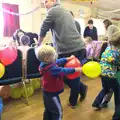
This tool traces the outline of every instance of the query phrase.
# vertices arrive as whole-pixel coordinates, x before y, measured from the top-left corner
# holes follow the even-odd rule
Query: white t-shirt
[[[23,60],[26,60],[27,58],[27,51],[31,48],[28,46],[19,46],[18,49],[22,52],[22,56]]]

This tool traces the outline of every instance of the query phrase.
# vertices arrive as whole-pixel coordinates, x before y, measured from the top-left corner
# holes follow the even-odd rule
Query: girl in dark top
[[[98,40],[97,28],[94,26],[93,25],[93,20],[89,20],[88,22],[88,26],[85,28],[84,33],[84,38],[89,37],[90,37],[94,40]]]
[[[30,37],[30,45],[28,46],[30,46],[35,43],[34,37],[38,42],[38,35],[36,33],[28,32],[24,32],[23,30],[19,29],[18,29],[14,32],[13,36],[13,40],[16,41],[17,41],[18,45],[20,45],[20,36],[22,35],[26,35]]]

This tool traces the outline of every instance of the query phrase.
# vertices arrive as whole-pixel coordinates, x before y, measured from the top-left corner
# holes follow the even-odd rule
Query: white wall
[[[42,9],[40,9],[33,13],[25,16],[20,16],[20,25],[21,29],[23,29],[25,31],[34,32],[39,33],[40,29],[41,22],[42,22],[45,17],[46,11],[43,7]],[[19,5],[19,11],[20,13],[24,13],[29,11],[34,8],[40,6],[40,0],[0,0],[0,2],[15,4]],[[77,4],[74,4],[70,2],[65,0],[66,1],[62,1],[61,4],[67,9],[73,11],[73,14],[74,12],[76,18],[77,18],[81,17],[78,15],[80,15],[79,13],[79,9],[83,9],[85,13],[85,18],[86,22],[87,20],[91,14],[91,9],[87,7],[81,6]],[[45,42],[49,42],[47,41],[51,42],[51,34],[48,34],[48,35],[45,40]],[[0,38],[5,41],[3,42],[6,43],[4,42],[8,43],[9,41],[8,39],[10,38]],[[1,40],[0,41],[1,43]]]

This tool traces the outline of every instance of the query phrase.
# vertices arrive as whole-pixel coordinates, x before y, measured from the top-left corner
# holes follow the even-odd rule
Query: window
[[[97,29],[98,35],[105,35],[105,30],[104,26],[103,21],[102,19],[95,19],[93,18],[94,25]]]
[[[84,18],[80,18],[78,19],[74,19],[79,22],[81,29],[81,34],[83,35],[85,27],[85,23]]]
[[[0,38],[4,36],[3,35],[4,23],[3,12],[0,10],[0,25],[1,23],[0,28]],[[2,8],[2,4],[0,4],[0,9]]]

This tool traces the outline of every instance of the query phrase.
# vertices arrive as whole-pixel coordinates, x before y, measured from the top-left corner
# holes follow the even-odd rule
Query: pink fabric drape
[[[4,12],[3,11],[4,21],[4,32],[3,33],[4,37],[11,37],[15,31],[15,30],[20,28],[19,20],[19,16],[12,15],[8,13]],[[18,5],[6,4],[8,3],[3,3],[2,5],[3,9],[5,9],[11,12],[19,13],[19,6]]]

